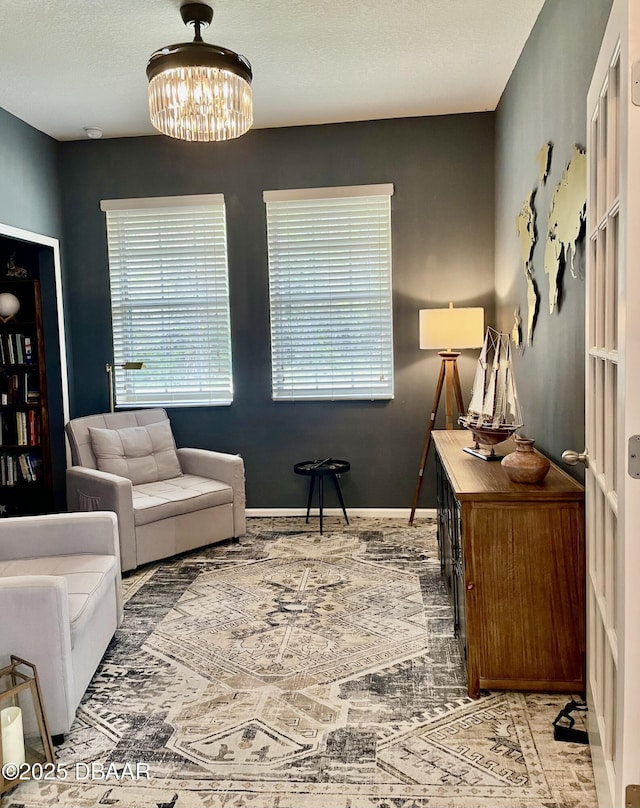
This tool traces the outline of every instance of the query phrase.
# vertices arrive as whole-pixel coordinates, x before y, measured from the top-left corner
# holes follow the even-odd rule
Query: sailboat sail
[[[494,346],[494,357],[489,377],[489,381],[486,389],[482,413],[484,420],[492,420],[493,418],[497,388],[496,384],[499,365],[499,345]]]
[[[511,352],[510,335],[488,328],[476,371],[473,386],[471,402],[466,415],[460,418],[460,424],[479,433],[488,434],[493,431],[496,435],[506,433],[502,440],[522,426],[521,415],[515,384]]]
[[[509,415],[508,396],[509,378],[512,377],[511,366],[511,355],[510,344],[508,341],[501,354],[498,372],[498,379],[497,384],[499,393],[496,398],[493,422],[494,427],[498,428],[501,422],[507,421]]]
[[[522,419],[520,407],[515,384],[515,379],[512,368],[510,361],[510,364],[506,389],[506,405],[505,410],[507,419],[513,423],[520,424],[522,423]]]
[[[487,365],[487,346],[484,342],[477,366],[472,391],[472,397],[470,402],[468,411],[470,415],[476,416],[480,416],[482,412],[484,400],[484,382]]]

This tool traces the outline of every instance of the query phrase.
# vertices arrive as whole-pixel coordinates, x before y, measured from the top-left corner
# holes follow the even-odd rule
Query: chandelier
[[[180,9],[183,22],[194,27],[195,33],[193,42],[170,45],[156,51],[150,56],[146,70],[149,83],[148,91],[151,123],[162,133],[174,138],[190,141],[221,141],[236,138],[247,132],[253,122],[251,80],[252,72],[250,63],[242,56],[228,49],[203,42],[200,31],[211,23],[214,11],[203,3],[184,3]]]

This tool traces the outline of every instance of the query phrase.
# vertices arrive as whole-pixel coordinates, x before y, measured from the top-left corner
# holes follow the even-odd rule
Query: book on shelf
[[[22,454],[17,457],[21,475],[23,480],[28,482],[33,480],[30,471],[27,461],[26,455]]]
[[[0,458],[0,481],[2,485],[9,486],[15,485],[17,481],[17,462],[15,456],[9,455],[2,455]]]
[[[32,341],[30,336],[26,335],[24,337],[24,362],[27,364],[31,364],[33,361],[33,356]]]
[[[36,404],[40,403],[40,382],[37,374],[32,370],[25,370],[17,373],[0,372],[0,403],[2,406],[13,405],[23,405]]]
[[[0,420],[1,436],[1,443],[10,445],[16,443],[16,438],[14,431],[15,420],[12,413],[7,412],[2,414],[2,419]]]
[[[16,455],[10,454],[4,454],[0,455],[0,485],[5,486],[14,486],[21,483],[32,483],[37,482],[41,479],[42,461],[38,455],[31,453],[21,453]]]
[[[12,358],[11,344],[10,339],[8,334],[2,334],[3,358],[3,364],[12,364],[14,360]]]
[[[34,481],[38,481],[42,478],[43,466],[43,461],[41,456],[37,454],[32,454],[27,455],[30,468],[32,469],[33,477]]]
[[[39,379],[37,375],[34,371],[28,371],[25,373],[26,381],[26,404],[36,404],[40,402],[41,397],[39,383]]]
[[[19,439],[17,444],[33,446],[39,445],[40,441],[40,420],[39,413],[33,410],[25,411],[20,410],[16,414],[16,419],[18,435]]]
[[[32,364],[34,360],[34,346],[32,336],[19,333],[3,333],[0,339],[0,364],[6,365],[15,364]]]
[[[39,412],[32,410],[19,410],[9,413],[0,413],[0,444],[7,445],[30,446],[38,446],[41,441],[41,422]]]
[[[29,388],[30,380],[28,371],[16,373],[0,373],[0,404],[5,405],[23,405],[29,403]]]
[[[16,414],[16,433],[18,437],[18,446],[29,446],[29,441],[27,433],[27,423],[26,414],[20,410]]]
[[[34,410],[30,410],[28,413],[28,442],[30,446],[35,446],[40,444],[41,440],[40,415]]]
[[[26,454],[20,455],[21,461],[21,466],[24,470],[24,479],[28,482],[36,482],[39,478],[39,470],[41,467],[39,460],[34,454]]]

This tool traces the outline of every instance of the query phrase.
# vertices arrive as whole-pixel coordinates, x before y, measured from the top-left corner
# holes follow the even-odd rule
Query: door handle
[[[585,447],[583,453],[579,453],[573,450],[565,450],[562,454],[562,461],[568,465],[574,466],[579,462],[583,463],[587,468],[589,465],[589,456],[588,451]]]

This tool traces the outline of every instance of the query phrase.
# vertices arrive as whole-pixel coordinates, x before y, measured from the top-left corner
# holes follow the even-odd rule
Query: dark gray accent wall
[[[68,318],[73,358],[72,416],[101,412],[108,408],[105,364],[112,356],[108,271],[104,216],[99,209],[100,199],[208,193],[224,193],[227,209],[235,401],[227,408],[172,408],[170,414],[178,444],[240,452],[246,461],[248,506],[253,507],[292,507],[305,505],[306,479],[293,475],[292,464],[305,459],[331,456],[349,459],[353,468],[341,481],[348,507],[410,507],[439,366],[438,356],[418,349],[418,309],[448,304],[486,306],[489,320],[493,318],[494,114],[478,114],[253,131],[236,141],[216,144],[192,144],[154,137],[61,143]],[[393,182],[392,215],[394,296],[395,399],[388,402],[273,402],[271,396],[266,231],[262,191],[272,189],[379,183]],[[435,506],[431,458],[420,505]],[[472,380],[473,351],[460,359],[465,396]]]
[[[62,234],[62,219],[58,167],[59,143],[0,108],[0,223],[61,240]],[[45,334],[52,459],[55,507],[60,510],[65,507],[65,469],[66,463],[62,405],[62,384],[60,363],[54,264],[52,248],[39,247],[37,261],[43,300],[43,317]]]
[[[536,200],[538,240],[533,256],[534,276],[540,292],[540,306],[532,344],[516,355],[515,366],[525,425],[523,432],[536,440],[539,448],[558,462],[564,448],[584,449],[584,240],[581,245],[576,267],[579,277],[573,278],[567,269],[562,278],[563,293],[558,308],[550,315],[548,285],[543,263],[549,205],[553,191],[571,158],[574,144],[586,145],[586,96],[612,0],[547,0],[501,99],[496,115],[496,216],[495,227],[497,327],[510,332],[514,321],[514,308],[519,304],[525,328],[527,307],[525,277],[522,270],[515,220],[527,195],[537,187]],[[550,140],[553,144],[551,170],[545,186],[538,187],[537,150]]]
[[[59,239],[62,228],[58,174],[58,143],[4,110],[0,108],[0,219],[2,223]]]

